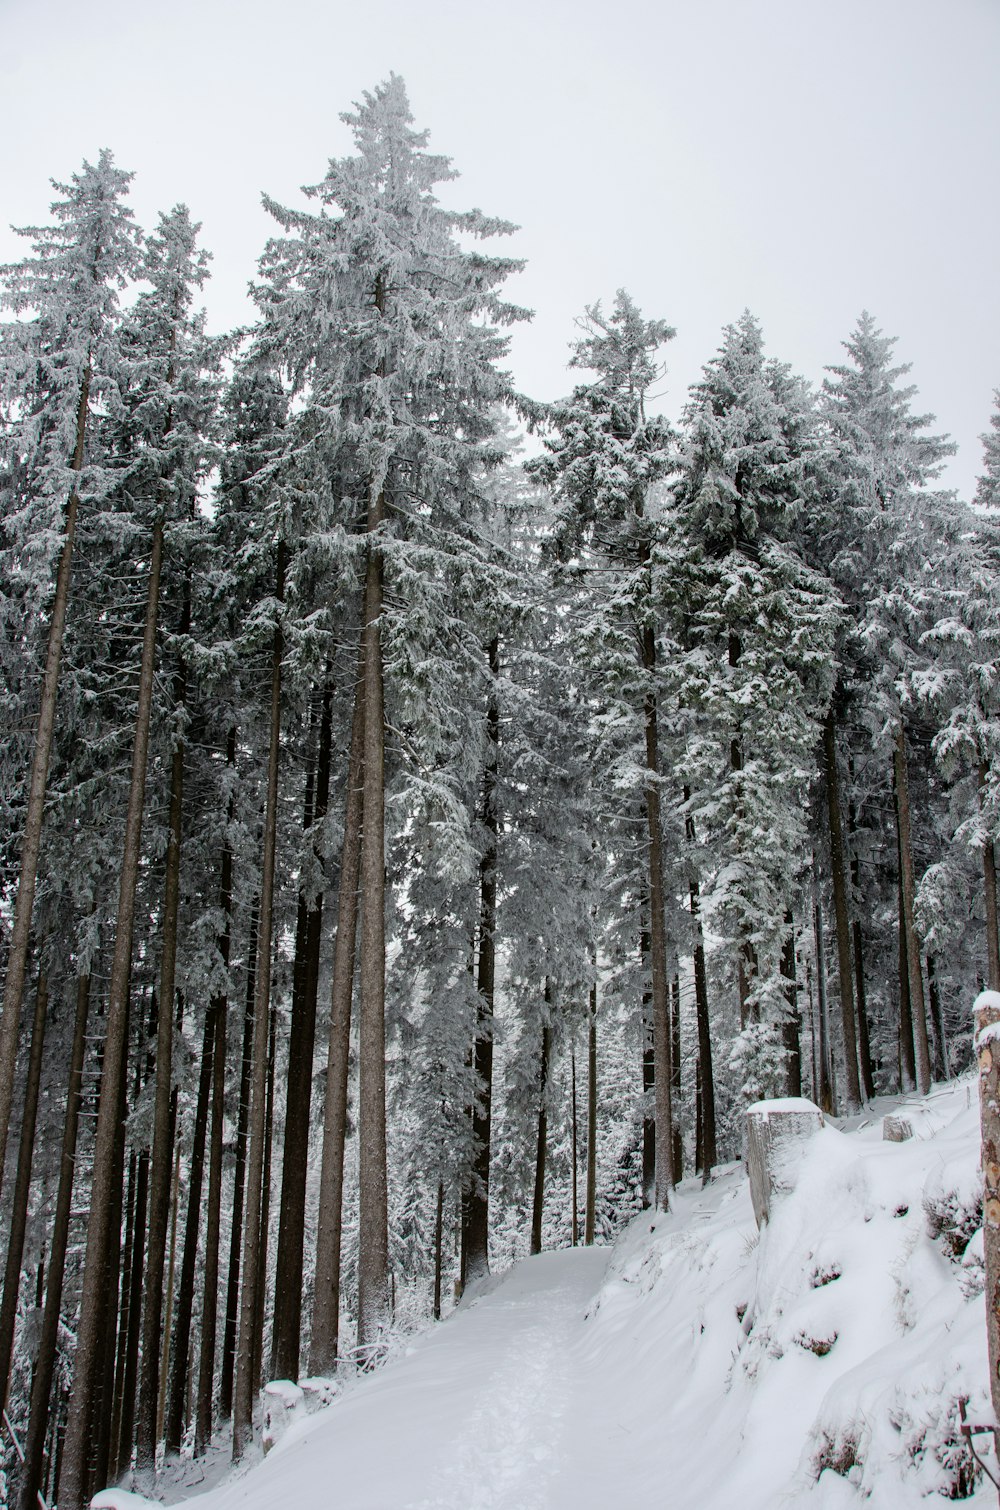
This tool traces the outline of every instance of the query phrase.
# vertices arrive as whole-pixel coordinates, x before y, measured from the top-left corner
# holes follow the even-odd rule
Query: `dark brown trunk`
[[[171,1365],[171,1377],[165,1429],[166,1452],[179,1453],[183,1436],[188,1379],[188,1368],[201,1209],[201,1200],[215,1037],[215,999],[206,1010],[194,1127],[189,1166],[188,1197],[180,1278],[178,1290]]]
[[[357,927],[363,796],[364,716],[364,636],[362,632],[352,720],[331,996],[331,1011],[317,1233],[314,1292],[309,1365],[311,1374],[322,1376],[335,1370],[338,1351],[342,1212],[350,1034]]]
[[[931,1084],[930,1058],[920,959],[920,947],[914,920],[914,904],[915,890],[912,854],[908,777],[904,730],[901,722],[897,725],[894,752],[894,772],[896,784],[896,805],[900,861],[900,870],[910,1003],[915,1050],[916,1081],[919,1094],[927,1094]]]
[[[38,979],[21,1125],[21,1131],[0,1311],[0,1403],[6,1408],[29,1202],[36,1121],[47,1015],[48,993],[46,972],[42,966]]]
[[[751,998],[751,983],[756,973],[755,962],[752,944],[744,937],[739,944],[737,959],[737,974],[741,1029],[759,1018],[758,1008]],[[730,770],[737,776],[744,769],[744,758],[742,734],[738,728],[730,740]],[[737,634],[730,631],[727,640],[727,654],[730,667],[737,667],[742,655],[742,642]],[[736,796],[737,810],[742,811],[743,802],[742,793],[738,784]]]
[[[657,1210],[668,1210],[672,1186],[673,1138],[671,1048],[670,1044],[662,832],[660,805],[658,740],[656,695],[652,685],[656,664],[655,637],[652,625],[647,622],[641,629],[642,666],[647,678],[644,706],[646,772],[645,800],[648,836],[649,927],[654,1059],[655,1141],[655,1170],[654,1205]]]
[[[100,1099],[94,1148],[94,1166],[76,1352],[58,1489],[59,1510],[82,1510],[85,1485],[90,1407],[95,1386],[108,1246],[115,1144],[118,1133],[119,1089],[124,1062],[132,941],[142,823],[154,669],[156,629],[163,546],[163,522],[160,518],[154,527],[143,640],[141,671],[114,949],[109,987]]]
[[[250,1089],[253,1065],[254,1019],[259,903],[255,902],[251,910],[247,955],[247,973],[236,1144],[232,1217],[219,1404],[221,1417],[226,1420],[231,1416],[239,1308],[239,1296],[249,1121]]]
[[[988,989],[1000,991],[1000,934],[998,930],[997,876],[995,844],[992,835],[988,834],[983,845],[984,897],[986,925],[987,975]],[[979,768],[979,799],[982,806],[988,768],[982,763]]]
[[[547,1016],[543,1026],[541,1045],[539,1102],[537,1118],[535,1170],[533,1192],[530,1252],[533,1256],[541,1252],[544,1208],[544,1194],[547,1152],[547,1094],[552,1038],[552,1030]],[[545,995],[547,1010],[551,1007],[552,998],[550,981],[546,978]]]
[[[934,955],[927,954],[927,970],[930,1012],[934,1038],[935,1062],[935,1073],[940,1080],[950,1079],[948,1063],[948,1046],[944,1025],[941,1001]]]
[[[865,1100],[870,1101],[875,1095],[874,1073],[872,1059],[866,997],[862,926],[857,911],[860,904],[860,868],[855,837],[856,833],[856,820],[853,802],[848,802],[848,829],[851,841],[851,874],[855,914],[853,925],[853,948],[855,975],[855,986],[858,1014],[858,1042],[862,1087]],[[853,781],[853,765],[849,773]]]
[[[814,930],[819,1023],[818,1042],[818,1103],[823,1113],[834,1114],[834,1097],[830,1064],[830,1058],[824,926],[821,902],[817,896],[814,907]]]
[[[253,1345],[253,1366],[256,1392],[260,1390],[263,1384],[263,1340],[267,1286],[267,1271],[270,1236],[270,1210],[276,1044],[276,1013],[271,1009],[269,1031],[264,1150],[261,1196],[260,1237],[258,1248]]]
[[[24,1463],[21,1475],[19,1510],[37,1510],[37,1497],[40,1489],[56,1357],[72,1199],[89,999],[90,975],[80,977],[77,983],[77,996],[57,1192],[44,1308],[36,1350]],[[52,1410],[51,1415],[56,1418],[59,1410]]]
[[[323,894],[307,899],[300,893],[299,904],[302,916],[303,965],[298,996],[294,992],[290,1033],[276,1270],[271,1377],[297,1380],[300,1362],[306,1186],[323,905]],[[325,819],[328,806],[331,754],[332,684],[327,676],[321,699],[319,739],[314,778],[311,770],[307,779],[305,830]]]
[[[584,1241],[587,1246],[593,1245],[595,1232],[597,1156],[597,1085],[598,1069],[597,1040],[597,985],[596,980],[591,984],[588,1029],[588,1115],[587,1138],[587,1174]]]
[[[655,1198],[655,1164],[656,1154],[655,1111],[653,1105],[653,1095],[655,1084],[655,1064],[652,1015],[652,993],[647,984],[642,996],[642,1083],[644,1110],[642,1129],[642,1198],[643,1210],[653,1205]],[[641,963],[646,981],[650,980],[650,936],[647,922],[648,910],[648,895],[642,896],[643,922],[639,938]]]
[[[571,1246],[578,1246],[578,1147],[577,1102],[575,1044],[571,1044],[571,1156],[572,1166],[571,1189]]]
[[[792,1097],[800,1097],[802,1093],[802,1078],[800,1028],[800,1017],[797,1000],[794,920],[789,912],[785,917],[786,928],[780,968],[786,983],[785,989],[788,1011],[782,1026],[783,1042],[786,1054],[786,1094]]]
[[[680,986],[679,977],[675,975],[671,983],[670,994],[670,1038],[671,1052],[670,1056],[671,1076],[672,1108],[680,1104],[681,1088],[681,1033],[680,1010]],[[683,1178],[683,1142],[680,1128],[675,1124],[672,1129],[672,1180],[676,1186]]]
[[[443,1183],[439,1182],[437,1192],[434,1245],[434,1269],[433,1314],[434,1320],[440,1320],[442,1304],[443,1233],[444,1189]]]
[[[155,1426],[155,1437],[158,1442],[164,1437],[168,1378],[169,1353],[175,1298],[175,1284],[177,1249],[177,1233],[180,1197],[180,1144],[176,1137],[176,1099],[174,1109],[174,1141],[175,1145],[170,1208],[169,1255],[167,1267],[165,1291],[165,1310],[163,1328],[164,1344],[161,1357],[157,1402],[157,1416]]]
[[[484,768],[481,819],[487,839],[480,866],[479,954],[477,980],[477,1025],[474,1051],[475,1091],[472,1114],[474,1160],[465,1213],[465,1261],[466,1281],[473,1281],[488,1272],[489,1182],[491,1152],[491,1127],[497,899],[497,844],[500,824],[496,796],[500,727],[496,686],[499,678],[499,642],[495,635],[488,647],[491,688],[487,705],[485,735],[486,760]]]
[[[69,596],[76,522],[80,502],[75,479],[66,508],[63,539],[52,605],[25,816],[20,869],[7,962],[0,1030],[0,1182],[3,1176],[15,1080],[21,1014],[30,947],[31,922],[41,844],[48,773],[54,729],[59,675]],[[88,365],[82,377],[71,470],[78,475],[83,465],[91,373]]]
[[[199,1367],[197,1394],[194,1449],[197,1456],[204,1452],[212,1434],[218,1303],[223,1141],[225,1109],[226,1053],[228,1021],[228,991],[224,988],[212,1001],[214,1037],[212,1056],[212,1109],[209,1142],[209,1169]],[[220,905],[223,921],[217,947],[227,982],[230,962],[233,858],[228,829],[223,846],[220,880]],[[231,773],[236,769],[236,730],[233,726],[227,738],[227,761]],[[228,813],[230,825],[235,814],[235,803],[231,797]]]
[[[698,881],[692,878],[689,886],[690,908],[694,930],[693,960],[697,1027],[702,1142],[700,1167],[704,1182],[709,1180],[717,1159],[717,1144],[713,1065],[706,964],[703,935],[700,913],[700,893]],[[692,818],[686,820],[687,839],[691,845],[694,841],[694,826]],[[684,797],[688,801],[689,791],[685,787]]]
[[[242,1252],[242,1275],[233,1416],[233,1459],[240,1459],[252,1436],[253,1397],[255,1392],[254,1341],[256,1327],[261,1207],[266,1119],[266,1100],[275,865],[280,744],[283,637],[280,620],[273,634],[266,803],[259,912],[256,981],[245,1205]],[[282,541],[278,544],[275,599],[283,603],[286,549]]]
[[[898,882],[898,969],[900,1009],[899,1014],[899,1061],[900,1089],[906,1091],[914,1089],[916,1084],[916,1075],[913,1039],[906,930],[901,875],[900,871]]]
[[[364,674],[365,696],[362,843],[360,875],[361,909],[359,1025],[359,1203],[358,1348],[363,1360],[377,1350],[390,1318],[387,1202],[384,1003],[385,981],[384,743],[383,675],[380,623],[382,612],[382,560],[380,547],[373,538],[385,518],[385,497],[381,492],[370,500],[368,523],[369,540],[364,613]]]
[[[850,927],[836,748],[836,727],[832,707],[828,712],[824,727],[824,748],[832,879],[838,958],[838,978],[845,1060],[847,1113],[857,1112],[861,1105],[861,1086],[859,1078],[852,975]]]

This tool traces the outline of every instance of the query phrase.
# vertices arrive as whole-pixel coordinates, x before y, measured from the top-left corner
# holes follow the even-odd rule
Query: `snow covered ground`
[[[828,1124],[804,1151],[796,1189],[779,1201],[759,1238],[742,1169],[729,1166],[707,1190],[686,1181],[669,1215],[637,1219],[615,1248],[552,1252],[527,1260],[468,1298],[450,1318],[422,1334],[378,1373],[361,1379],[332,1405],[294,1425],[261,1464],[193,1501],[199,1510],[629,1510],[836,1509],[865,1503],[873,1510],[904,1510],[945,1497],[993,1507],[997,1491],[972,1476],[969,1452],[958,1431],[958,1399],[966,1396],[970,1422],[989,1421],[980,1233],[978,1229],[978,1113],[975,1082],[967,1078],[922,1100],[881,1103],[842,1131]],[[890,1109],[910,1117],[915,1137],[903,1143],[883,1142],[881,1116]],[[94,1505],[123,1507],[145,1503],[118,1491],[97,1497]],[[989,1436],[976,1443],[994,1467]]]

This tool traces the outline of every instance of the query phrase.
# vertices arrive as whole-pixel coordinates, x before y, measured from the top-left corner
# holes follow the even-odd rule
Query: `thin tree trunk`
[[[930,1013],[934,1036],[935,1054],[935,1070],[939,1079],[945,1080],[950,1078],[948,1063],[948,1046],[945,1031],[934,955],[927,954],[927,967]]]
[[[552,1039],[551,1025],[546,1017],[543,1027],[541,1046],[539,1103],[537,1122],[535,1170],[533,1192],[530,1252],[533,1256],[541,1252],[544,1205],[544,1194],[547,1151],[547,1091]],[[545,989],[546,1005],[550,1008],[552,999],[550,982],[547,977]]]
[[[1000,991],[1000,936],[998,930],[997,874],[995,844],[992,835],[987,834],[983,847],[984,897],[985,906],[987,959],[987,981],[990,989]],[[984,762],[979,768],[979,800],[982,808],[987,777],[987,768]]]
[[[204,1452],[211,1437],[218,1308],[223,1138],[225,1113],[226,1052],[228,1021],[228,989],[223,989],[212,1001],[214,1037],[212,1056],[212,1110],[209,1143],[209,1170],[199,1368],[196,1410],[194,1447],[196,1457]],[[227,983],[230,965],[233,855],[227,827],[222,857],[220,879],[220,906],[224,923],[217,943],[220,959]],[[233,726],[227,738],[227,761],[231,774],[236,766],[236,730]],[[231,796],[228,811],[229,825],[234,820],[235,804]]]
[[[658,738],[656,695],[652,683],[656,665],[655,638],[652,624],[646,623],[641,629],[642,665],[647,677],[644,707],[646,771],[645,800],[648,835],[649,930],[652,1002],[656,1124],[654,1205],[657,1210],[668,1210],[672,1186],[673,1138],[671,1053],[669,1023],[662,829],[660,806]]]
[[[644,1108],[642,1131],[642,1194],[643,1210],[653,1205],[655,1198],[656,1134],[655,1109],[652,1104],[655,1085],[655,1062],[652,1014],[652,992],[646,984],[642,996],[642,1028],[643,1038],[642,1061],[642,1084]],[[648,895],[644,894],[640,900],[643,911],[643,924],[639,935],[640,958],[646,983],[651,978],[649,961],[650,953],[650,937],[648,925]]]
[[[693,957],[698,1043],[698,1054],[702,1123],[702,1180],[707,1183],[717,1162],[717,1143],[713,1064],[706,963],[700,911],[700,897],[698,881],[692,880],[689,887],[691,913],[694,924],[695,938]],[[689,837],[693,838],[693,825],[689,819]]]
[[[834,1109],[832,1078],[830,1071],[830,1058],[824,929],[822,905],[817,894],[814,906],[814,935],[815,943],[819,1025],[818,1060],[818,1104],[823,1112],[833,1115]]]
[[[166,1417],[165,1444],[167,1453],[179,1453],[183,1435],[192,1321],[210,1090],[212,1084],[216,1001],[212,998],[205,1017],[194,1128],[190,1158],[183,1253],[173,1343],[172,1369]]]
[[[679,1106],[681,1093],[681,1032],[680,1009],[680,978],[675,974],[670,987],[670,1053],[672,1108]],[[680,1127],[674,1123],[672,1129],[672,1178],[675,1185],[683,1179],[683,1141]]]
[[[180,1142],[175,1130],[175,1146],[170,1210],[169,1259],[167,1268],[165,1313],[163,1329],[164,1343],[160,1365],[160,1375],[157,1398],[157,1413],[155,1425],[155,1438],[157,1442],[163,1439],[166,1408],[169,1356],[169,1346],[175,1297],[175,1283],[177,1244],[177,1232],[180,1197]]]
[[[70,588],[72,559],[79,500],[77,480],[83,465],[91,374],[89,365],[82,377],[71,470],[76,474],[67,504],[62,545],[51,613],[25,818],[20,870],[6,971],[2,1014],[0,1018],[0,1182],[3,1176],[16,1070],[20,1021],[29,954],[31,921],[41,843],[49,765],[54,731],[59,674]]]
[[[845,1061],[847,1113],[857,1112],[861,1105],[861,1087],[859,1075],[852,980],[851,941],[836,749],[836,728],[832,706],[824,724],[824,745],[832,878],[838,957],[838,973]]]
[[[439,1182],[437,1192],[434,1245],[434,1269],[433,1314],[434,1320],[440,1320],[442,1305],[443,1230],[444,1190],[443,1182]]]
[[[900,1004],[899,1023],[899,1045],[900,1089],[906,1091],[914,1089],[916,1085],[916,1073],[914,1052],[906,930],[902,886],[902,876],[900,870],[898,884],[898,967]]]
[[[359,1032],[359,1199],[358,1350],[364,1360],[376,1350],[389,1320],[387,1175],[386,1162],[385,1044],[384,1000],[385,982],[384,743],[383,673],[380,625],[382,610],[382,557],[377,541],[371,539],[385,518],[385,496],[380,492],[370,500],[368,521],[369,543],[364,610],[365,698],[362,849],[360,873],[361,905]]]
[[[257,1305],[257,1286],[264,1151],[274,887],[281,718],[281,674],[283,639],[280,621],[274,629],[272,656],[268,772],[258,931],[258,940],[248,1146],[239,1323],[233,1417],[233,1460],[240,1459],[251,1438],[255,1375],[253,1351]],[[283,603],[286,548],[283,542],[278,544],[276,601]]]
[[[851,873],[855,914],[853,924],[853,944],[856,994],[858,1014],[858,1043],[863,1094],[866,1101],[870,1101],[875,1095],[875,1088],[866,997],[862,926],[857,913],[860,897],[860,868],[855,839],[856,831],[856,821],[853,801],[848,802],[848,827],[851,843]],[[853,765],[849,772],[853,782]]]
[[[16,1172],[0,1313],[0,1403],[6,1408],[29,1202],[36,1123],[48,1002],[47,976],[43,965],[38,977]]]
[[[904,925],[906,934],[908,979],[915,1048],[917,1090],[925,1095],[931,1086],[930,1058],[920,959],[920,949],[914,921],[914,902],[915,890],[911,841],[909,791],[904,729],[901,721],[897,724],[894,753],[894,771],[896,779],[896,804],[900,854]]]
[[[785,988],[788,1005],[788,1014],[783,1025],[783,1040],[787,1058],[786,1087],[788,1096],[799,1097],[802,1093],[800,1018],[797,1002],[794,919],[789,911],[786,915],[786,932],[782,950],[781,973],[787,983]]]
[[[313,1308],[309,1366],[311,1374],[321,1376],[335,1370],[338,1352],[342,1211],[350,1033],[356,945],[363,799],[363,770],[365,722],[364,685],[364,637],[362,633],[352,721],[331,997],[331,1012],[317,1234]]]
[[[597,980],[591,983],[588,1031],[588,1116],[587,1139],[587,1174],[584,1241],[587,1246],[593,1245],[595,1232],[597,1155],[597,1089],[598,1067],[597,1044]]]
[[[253,1372],[256,1392],[263,1387],[263,1339],[267,1285],[267,1268],[270,1234],[270,1209],[275,1081],[276,1038],[277,1015],[272,1008],[269,1024],[264,1149],[261,1194],[260,1237],[258,1246],[253,1343]]]
[[[221,1417],[227,1420],[231,1416],[239,1308],[239,1299],[247,1150],[249,1131],[250,1090],[253,1067],[254,1015],[259,909],[259,902],[255,902],[251,910],[247,956],[247,973],[236,1144],[232,1216],[219,1404]]]
[[[19,1510],[37,1510],[37,1496],[40,1488],[56,1357],[71,1212],[90,988],[90,974],[78,978],[76,1005],[55,1210],[53,1221],[45,1303],[37,1345],[20,1487]]]
[[[271,1377],[298,1379],[300,1359],[306,1186],[323,904],[323,893],[308,901],[300,892],[299,902],[303,924],[303,962],[301,988],[296,1002],[294,991],[289,1049],[276,1273]],[[327,675],[321,699],[319,738],[314,780],[311,769],[307,781],[305,831],[327,816],[331,755],[332,683]]]
[[[486,748],[481,819],[487,838],[480,866],[480,905],[477,989],[477,1027],[474,1051],[475,1089],[472,1116],[474,1158],[465,1216],[466,1279],[471,1282],[488,1272],[489,1192],[493,1058],[493,1025],[495,982],[495,941],[497,914],[497,849],[499,822],[496,794],[500,729],[497,684],[499,677],[499,641],[495,635],[487,648],[491,685],[487,706],[485,734]]]
[[[94,1167],[75,1362],[58,1488],[59,1510],[82,1510],[87,1460],[87,1439],[97,1360],[109,1233],[115,1143],[118,1131],[119,1087],[124,1059],[135,900],[138,872],[154,670],[156,628],[163,547],[163,520],[158,518],[153,533],[135,733],[114,949],[109,988],[100,1100],[94,1148]]]
[[[184,782],[184,740],[181,728],[175,728],[173,738],[161,946],[156,1055],[156,1075],[149,1196],[149,1216],[142,1330],[142,1363],[137,1419],[136,1468],[143,1481],[155,1468],[158,1413],[162,1415],[162,1403],[158,1406],[164,1266],[170,1198],[171,1150],[169,1138],[173,1059],[173,1036]],[[173,692],[175,715],[186,707],[186,671],[182,660],[175,675]],[[191,620],[190,594],[187,590],[179,628],[182,633],[189,632]],[[162,1333],[163,1347],[169,1347],[169,1333]]]
[[[125,1242],[122,1269],[114,1384],[109,1444],[108,1484],[115,1483],[121,1475],[120,1460],[121,1428],[124,1399],[124,1379],[128,1361],[128,1341],[131,1322],[132,1276],[137,1242],[136,1223],[138,1172],[138,1157],[134,1149],[129,1158],[124,1226]],[[133,1106],[141,1087],[141,1069],[137,1058],[137,1071],[133,1088]]]

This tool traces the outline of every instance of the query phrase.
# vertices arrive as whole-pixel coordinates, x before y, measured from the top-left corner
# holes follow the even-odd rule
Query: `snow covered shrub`
[[[983,1214],[981,1194],[952,1189],[925,1195],[923,1206],[930,1237],[939,1242],[946,1255],[954,1262],[961,1260],[972,1237],[982,1228]]]

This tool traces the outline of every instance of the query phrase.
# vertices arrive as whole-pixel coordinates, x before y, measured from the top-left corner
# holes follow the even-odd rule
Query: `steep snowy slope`
[[[988,1420],[980,1236],[976,1234],[978,1121],[974,1083],[965,1081],[906,1107],[916,1135],[904,1144],[882,1142],[880,1114],[845,1133],[826,1126],[804,1154],[797,1189],[780,1203],[758,1239],[743,1172],[730,1167],[705,1191],[688,1181],[668,1216],[638,1219],[614,1250],[567,1250],[524,1261],[327,1408],[294,1426],[260,1466],[193,1502],[204,1510],[608,1510],[668,1506],[673,1510],[773,1510],[784,1506],[828,1510],[865,1503],[874,1510],[907,1510],[942,1495],[985,1506],[997,1503],[992,1486],[975,1482],[968,1450],[958,1431],[957,1400],[967,1396],[970,1421]],[[136,1505],[120,1492],[97,1497],[101,1506]]]

